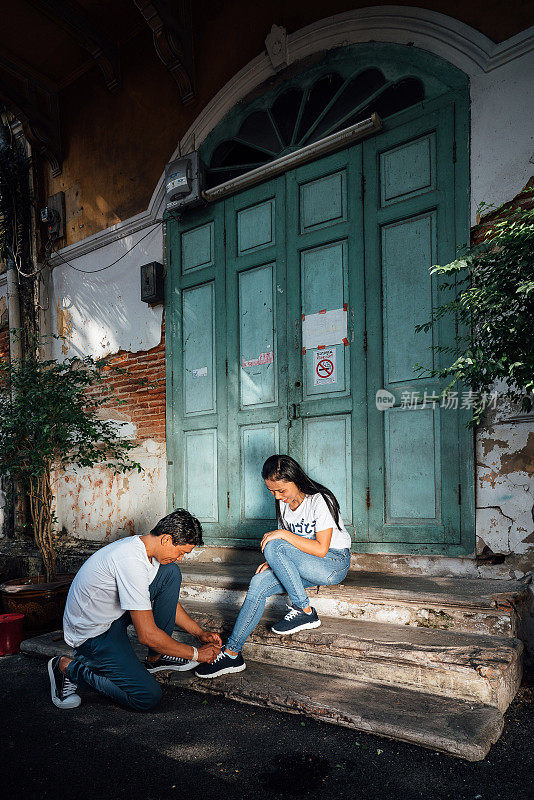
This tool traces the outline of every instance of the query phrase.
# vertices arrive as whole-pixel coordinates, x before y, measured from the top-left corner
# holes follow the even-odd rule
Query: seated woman
[[[268,596],[287,593],[290,601],[286,615],[271,628],[275,634],[285,635],[322,625],[315,610],[311,607],[305,588],[318,585],[334,585],[343,581],[349,569],[351,540],[340,516],[339,504],[332,492],[311,479],[294,459],[285,455],[273,455],[267,459],[262,470],[262,476],[268,489],[275,498],[278,529],[265,534],[260,545],[267,562],[260,565],[251,580],[248,591],[229,640],[212,664],[200,664],[194,674],[201,678],[213,678],[224,674],[243,671],[247,666],[241,654],[243,645],[262,617]]]

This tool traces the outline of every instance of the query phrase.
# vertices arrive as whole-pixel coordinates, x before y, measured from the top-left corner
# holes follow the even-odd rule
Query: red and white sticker
[[[337,377],[336,354],[336,348],[322,348],[314,352],[313,366],[314,368],[314,386],[318,386],[337,383]]]
[[[262,353],[256,358],[246,360],[242,357],[242,367],[244,368],[257,366],[271,364],[274,360],[274,356],[273,351],[268,351]]]

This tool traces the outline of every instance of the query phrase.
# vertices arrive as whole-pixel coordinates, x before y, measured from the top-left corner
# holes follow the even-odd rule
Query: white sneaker
[[[70,709],[78,707],[81,703],[81,698],[76,692],[77,687],[65,674],[60,671],[59,666],[60,657],[56,656],[48,661],[48,672],[50,680],[52,701],[57,708]]]
[[[198,666],[199,662],[197,661],[184,659],[179,657],[174,657],[167,655],[160,655],[159,658],[153,661],[146,660],[145,663],[146,669],[151,673],[155,673],[166,670],[177,671],[188,671],[193,669]]]

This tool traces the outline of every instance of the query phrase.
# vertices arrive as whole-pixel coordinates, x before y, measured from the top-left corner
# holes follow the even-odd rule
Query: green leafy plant
[[[484,226],[478,226],[481,237],[478,242],[460,251],[460,257],[445,266],[434,265],[429,272],[446,277],[439,289],[453,291],[454,297],[433,311],[432,319],[415,327],[416,332],[429,330],[435,322],[445,315],[457,315],[458,331],[453,346],[434,345],[433,350],[450,356],[451,362],[448,366],[428,371],[429,376],[449,380],[440,396],[447,394],[457,381],[472,389],[472,417],[466,422],[467,427],[474,427],[484,414],[488,395],[497,381],[501,380],[506,384],[502,394],[527,413],[533,409],[534,366],[534,210],[516,206],[497,210],[484,233]],[[428,368],[416,363],[414,371],[421,372]],[[491,208],[482,204],[481,209]]]
[[[87,356],[83,358],[37,360],[33,358],[15,361],[0,358],[0,475],[9,476],[27,491],[34,538],[41,555],[47,581],[54,581],[56,557],[55,549],[52,474],[67,467],[82,468],[104,465],[117,473],[143,468],[129,456],[136,443],[120,437],[120,423],[98,416],[102,405],[114,400],[109,383],[109,368],[104,361]]]

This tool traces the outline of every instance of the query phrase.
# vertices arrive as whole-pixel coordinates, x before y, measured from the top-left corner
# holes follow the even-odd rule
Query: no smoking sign
[[[314,386],[337,383],[336,353],[336,348],[315,350],[314,355]]]

